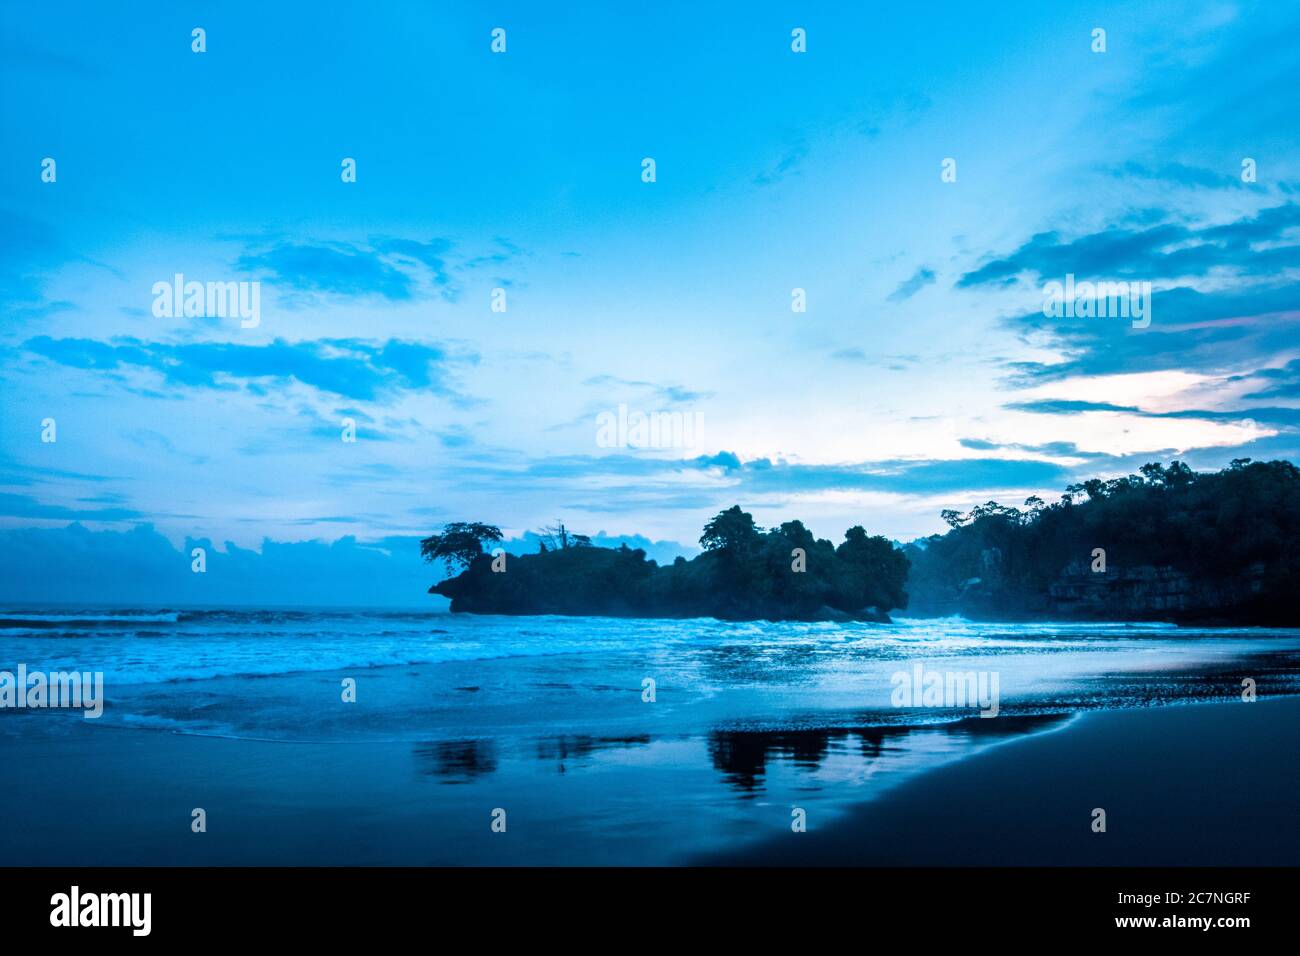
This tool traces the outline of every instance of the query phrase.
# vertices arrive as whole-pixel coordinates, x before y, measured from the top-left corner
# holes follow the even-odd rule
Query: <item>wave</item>
[[[660,656],[694,663],[705,674],[732,667],[762,676],[813,664],[817,673],[840,674],[842,682],[865,667],[895,667],[897,661],[915,658],[997,658],[999,667],[1014,668],[1022,659],[1041,658],[1047,671],[1067,666],[1074,655],[1096,651],[1146,654],[1159,649],[1191,659],[1205,656],[1194,644],[1229,641],[1212,653],[1240,655],[1264,642],[1300,640],[1300,634],[1231,630],[1176,630],[1146,623],[978,623],[959,618],[901,619],[892,624],[817,622],[728,622],[711,620],[480,616],[404,610],[133,608],[20,607],[0,610],[3,657],[52,670],[87,662],[120,685],[310,673],[348,668],[380,668],[573,655],[622,662]]]
[[[17,612],[0,612],[0,628],[16,628],[57,627],[75,624],[91,624],[95,625],[118,624],[125,626],[153,623],[178,623],[181,619],[181,612],[161,612],[153,613],[125,611],[120,613],[100,612],[50,613],[44,612],[25,613]]]

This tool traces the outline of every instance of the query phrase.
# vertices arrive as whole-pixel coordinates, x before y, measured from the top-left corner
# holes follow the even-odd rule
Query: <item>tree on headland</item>
[[[421,540],[421,554],[425,561],[444,560],[452,572],[463,571],[472,565],[474,560],[485,553],[484,543],[497,543],[503,540],[502,532],[495,526],[478,522],[456,522],[445,525],[441,534],[431,535]]]
[[[909,559],[884,536],[869,536],[860,525],[846,531],[844,542],[836,550],[836,557],[852,572],[844,588],[850,607],[906,608],[909,599],[904,589],[909,569]]]
[[[906,606],[907,559],[885,537],[868,537],[861,527],[852,528],[838,551],[830,541],[818,539],[797,519],[764,531],[737,504],[708,520],[700,540],[704,553],[661,568],[640,549],[594,547],[587,536],[573,534],[561,523],[539,529],[540,552],[513,558],[506,573],[495,573],[488,562],[478,560],[481,525],[449,525],[442,535],[426,539],[426,555],[455,558],[462,572],[429,589],[452,599],[452,610],[488,613],[613,615],[655,617],[713,617],[732,620],[770,620],[883,619],[888,609]]]
[[[699,540],[702,547],[707,551],[722,551],[738,555],[750,550],[757,543],[761,530],[756,526],[751,514],[742,511],[737,504],[715,516],[707,523]]]

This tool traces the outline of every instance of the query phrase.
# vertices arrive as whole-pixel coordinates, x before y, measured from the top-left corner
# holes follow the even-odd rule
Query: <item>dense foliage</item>
[[[1145,465],[1133,476],[1072,484],[1055,504],[1030,497],[1020,509],[989,502],[966,513],[942,512],[951,530],[900,548],[855,526],[838,546],[816,538],[797,520],[764,531],[737,505],[716,515],[703,529],[700,556],[661,567],[640,550],[599,548],[560,525],[545,529],[539,554],[494,558],[484,549],[503,540],[497,527],[478,523],[456,523],[421,542],[426,560],[444,560],[458,575],[429,589],[452,599],[452,610],[486,613],[631,615],[653,617],[713,616],[724,619],[883,619],[887,610],[909,608],[913,614],[961,614],[992,619],[1081,616],[1300,625],[1295,599],[1300,581],[1300,469],[1286,460],[1258,464],[1241,458],[1219,473],[1197,473],[1181,462]]]
[[[704,552],[690,561],[682,558],[662,568],[638,549],[593,547],[583,535],[549,535],[540,554],[497,557],[496,562],[476,541],[472,547],[459,536],[467,528],[497,530],[489,525],[451,525],[441,534],[425,539],[423,550],[428,561],[445,556],[468,557],[462,573],[429,589],[452,599],[452,611],[521,614],[589,614],[658,617],[711,616],[731,620],[857,618],[882,619],[888,609],[906,607],[907,559],[887,538],[868,536],[862,527],[850,528],[840,546],[816,538],[797,520],[766,531],[756,526],[751,515],[734,506],[711,519],[700,539]],[[448,550],[449,535],[459,543],[455,551]]]
[[[442,559],[452,570],[463,570],[484,554],[484,544],[501,542],[502,534],[498,527],[476,522],[458,522],[446,525],[442,533],[429,536],[421,541],[421,553],[426,563]]]
[[[1128,585],[1124,603],[1102,604],[1097,613],[1141,608],[1140,582],[1132,583],[1136,569],[1163,569],[1178,582],[1174,614],[1153,599],[1149,616],[1175,619],[1201,617],[1260,623],[1295,623],[1295,589],[1300,580],[1300,469],[1285,460],[1257,464],[1240,458],[1218,473],[1197,473],[1181,462],[1144,465],[1138,474],[1107,481],[1096,479],[1069,487],[1058,502],[1048,505],[1033,497],[1020,509],[989,502],[966,514],[942,513],[952,530],[909,545],[906,552],[913,566],[909,584],[915,611],[1001,617],[1032,616],[1058,611],[1052,587],[1070,576],[1094,580],[1095,548],[1105,551],[1106,570],[1094,581]]]

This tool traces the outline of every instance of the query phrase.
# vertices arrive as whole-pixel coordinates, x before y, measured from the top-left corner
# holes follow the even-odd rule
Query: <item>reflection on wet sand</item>
[[[555,762],[558,773],[567,773],[569,762],[587,760],[601,751],[646,746],[651,743],[652,737],[648,734],[620,737],[581,735],[566,735],[542,738],[537,741],[536,750],[537,759],[546,762]]]
[[[497,770],[498,762],[495,742],[488,739],[465,739],[432,742],[419,745],[415,748],[415,754],[426,766],[425,772],[440,778],[440,782],[450,784],[467,783],[479,777],[491,774]]]
[[[1067,718],[1062,715],[1006,717],[995,720],[970,718],[951,723],[920,726],[888,726],[817,728],[769,731],[757,730],[719,730],[709,734],[709,752],[714,767],[733,789],[746,793],[761,789],[769,758],[789,760],[799,769],[809,772],[817,770],[830,754],[850,754],[855,750],[866,765],[909,751],[908,738],[944,736],[966,743],[977,744],[1047,729]]]
[[[940,738],[957,745],[975,745],[1047,729],[1067,718],[1063,715],[1005,716],[997,720],[970,718],[949,723],[909,726],[816,727],[793,729],[720,729],[710,732],[705,739],[709,760],[726,785],[740,794],[751,795],[762,790],[767,767],[771,760],[789,760],[797,770],[813,774],[831,756],[854,756],[862,762],[865,771],[873,764],[910,753],[920,743]],[[497,772],[500,760],[496,742],[489,739],[461,739],[422,743],[414,751],[425,773],[449,784],[466,783]],[[605,751],[647,747],[657,740],[652,735],[604,736],[577,734],[537,738],[524,754],[553,765],[560,775],[589,764],[594,757]]]

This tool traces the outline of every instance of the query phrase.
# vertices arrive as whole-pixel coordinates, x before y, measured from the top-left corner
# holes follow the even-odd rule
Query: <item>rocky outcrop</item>
[[[1230,625],[1289,623],[1292,619],[1267,592],[1268,569],[1262,564],[1251,565],[1246,573],[1212,581],[1200,580],[1173,566],[1138,565],[1126,567],[1111,565],[1105,572],[1093,572],[1087,564],[1072,564],[1055,576],[1047,586],[1034,587],[1008,581],[995,573],[967,579],[946,590],[922,589],[914,600],[912,613],[917,616],[942,616],[956,613],[974,620],[1057,620],[1160,621]]]
[[[1249,603],[1259,589],[1264,566],[1254,566],[1246,577],[1212,583],[1194,581],[1185,573],[1168,566],[1109,567],[1105,572],[1095,572],[1085,565],[1071,565],[1051,584],[1048,597],[1049,612],[1065,617],[1124,619],[1161,619],[1178,620],[1225,615]]]

